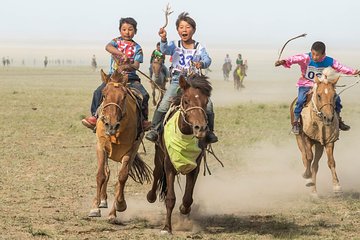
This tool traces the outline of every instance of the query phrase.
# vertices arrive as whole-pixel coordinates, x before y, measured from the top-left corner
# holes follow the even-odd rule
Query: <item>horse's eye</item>
[[[189,103],[189,101],[185,99],[184,102],[184,104],[188,105]]]
[[[320,94],[317,94],[318,99],[320,102],[321,98]]]

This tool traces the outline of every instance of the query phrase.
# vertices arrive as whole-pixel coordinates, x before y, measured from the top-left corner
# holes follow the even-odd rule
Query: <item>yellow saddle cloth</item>
[[[198,139],[192,135],[186,135],[181,132],[178,126],[178,120],[180,115],[180,111],[177,111],[167,122],[164,127],[164,138],[165,146],[170,157],[172,163],[176,170],[182,174],[186,174],[190,172],[195,169],[197,165],[196,160],[200,154],[202,150],[198,146]]]

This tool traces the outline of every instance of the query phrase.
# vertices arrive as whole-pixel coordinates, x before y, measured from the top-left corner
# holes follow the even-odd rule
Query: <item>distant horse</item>
[[[302,159],[305,169],[303,176],[307,181],[306,187],[312,187],[312,194],[317,196],[316,181],[316,175],[318,171],[318,163],[325,149],[328,161],[328,167],[330,168],[332,175],[333,189],[334,193],[340,193],[341,189],[335,168],[335,162],[333,153],[334,149],[334,143],[338,140],[339,134],[339,120],[335,110],[335,101],[336,97],[335,86],[339,78],[339,77],[331,67],[324,69],[322,77],[319,79],[316,75],[312,95],[308,97],[308,101],[302,111],[302,130],[299,135],[296,135],[297,143],[302,155]],[[294,119],[293,112],[295,100],[290,108],[291,118],[292,123]],[[315,154],[312,149],[314,145]]]
[[[122,164],[118,174],[118,180],[116,184],[114,203],[109,214],[109,222],[115,222],[116,215],[116,211],[122,212],[126,210],[127,206],[124,194],[124,187],[129,175],[136,181],[142,183],[151,179],[151,171],[137,153],[139,145],[141,142],[144,134],[140,126],[140,112],[136,98],[130,89],[126,87],[128,77],[123,73],[120,66],[109,78],[101,69],[102,79],[106,84],[103,90],[103,101],[98,111],[99,117],[96,126],[97,146],[96,150],[97,154],[98,167],[97,176],[97,190],[89,216],[92,217],[100,217],[101,213],[100,208],[107,208],[107,185],[109,180],[110,172],[108,164],[108,158]]]
[[[186,175],[186,186],[180,209],[181,214],[190,214],[193,201],[192,197],[196,180],[199,172],[200,164],[205,150],[204,138],[208,129],[207,124],[206,108],[211,92],[212,88],[206,77],[202,76],[198,76],[190,77],[188,82],[182,75],[179,80],[179,84],[182,90],[182,94],[178,101],[177,106],[168,119],[163,131],[160,134],[160,139],[155,148],[155,155],[154,159],[155,167],[153,171],[153,177],[154,179],[151,190],[147,193],[147,200],[151,203],[155,202],[157,197],[157,191],[160,190],[159,197],[165,201],[167,211],[166,218],[166,222],[162,232],[172,234],[171,216],[175,203],[174,179],[179,172]]]
[[[156,84],[161,90],[160,90],[159,89],[160,95],[159,100],[161,100],[163,96],[164,92],[165,91],[160,91],[162,90],[165,90],[166,81],[166,77],[163,71],[162,70],[163,64],[163,60],[159,57],[155,57],[151,65],[152,70],[154,77],[154,81]],[[156,106],[158,101],[156,101],[156,96],[155,85],[152,81],[151,85],[152,91],[152,97],[153,105]]]
[[[243,81],[245,77],[245,72],[246,70],[245,65],[241,65],[236,67],[233,73],[234,83],[234,89],[236,90],[240,90],[241,88],[245,88],[244,84],[243,86]]]
[[[229,80],[229,73],[230,73],[232,68],[232,64],[229,62],[225,62],[222,67],[223,75],[224,76],[224,80],[227,81]]]

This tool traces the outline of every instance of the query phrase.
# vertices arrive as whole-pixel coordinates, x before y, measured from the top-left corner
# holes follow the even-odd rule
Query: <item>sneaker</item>
[[[87,117],[85,118],[81,120],[83,121],[81,121],[83,125],[93,130],[94,130],[96,126],[97,118],[94,116],[89,116],[91,117]]]
[[[218,142],[218,138],[212,131],[208,131],[206,137],[206,142],[209,143],[209,144]]]
[[[154,129],[153,129],[149,131],[145,136],[146,139],[152,142],[156,142],[158,138],[158,134],[156,130]]]
[[[292,132],[293,134],[298,135],[300,132],[300,124],[297,120],[296,122],[293,122],[292,127]]]
[[[347,131],[350,130],[350,126],[346,124],[342,121],[341,116],[339,119],[339,129],[343,131]]]
[[[150,121],[144,120],[142,123],[143,130],[146,131],[150,130],[152,125],[152,123]]]

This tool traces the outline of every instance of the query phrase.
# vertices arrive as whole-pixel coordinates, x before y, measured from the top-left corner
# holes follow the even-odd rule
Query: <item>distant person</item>
[[[169,110],[172,98],[176,96],[179,88],[179,79],[180,75],[187,76],[187,72],[190,67],[190,61],[194,64],[197,69],[204,69],[209,67],[211,63],[211,59],[203,46],[192,38],[196,30],[196,23],[185,11],[178,16],[176,23],[176,27],[180,40],[168,42],[167,39],[167,33],[164,28],[160,28],[159,35],[161,39],[160,46],[162,53],[172,56],[172,79],[170,85],[167,89],[158,107],[154,113],[152,121],[152,129],[146,134],[145,138],[150,141],[156,142],[159,136],[159,131],[163,120],[167,111]],[[213,133],[214,129],[214,115],[212,103],[209,98],[207,109],[208,126],[209,128],[207,139],[209,143],[214,143],[218,141],[217,136]]]
[[[136,89],[140,91],[143,96],[143,99],[141,109],[143,121],[143,128],[148,129],[151,124],[148,120],[148,107],[149,95],[148,93],[141,83],[139,77],[136,73],[136,70],[139,69],[140,65],[143,61],[143,54],[141,46],[133,40],[133,38],[137,32],[137,22],[131,16],[126,18],[120,18],[119,25],[120,37],[114,38],[111,42],[106,45],[106,51],[112,54],[111,57],[111,64],[109,72],[109,75],[116,71],[117,66],[114,58],[118,59],[125,62],[130,61],[130,67],[135,70],[127,72],[128,78],[128,87]],[[103,83],[94,91],[91,107],[91,116],[83,119],[82,122],[85,126],[91,129],[95,129],[97,118],[96,112],[101,103],[102,97],[102,91],[107,84]]]
[[[224,62],[226,63],[230,63],[231,65],[231,60],[228,53],[227,55],[226,53],[226,56]]]
[[[2,59],[3,67],[7,66],[6,65],[6,58],[4,56]]]
[[[293,64],[299,64],[301,71],[301,76],[297,83],[298,91],[298,97],[294,111],[295,120],[292,124],[292,132],[295,134],[299,134],[300,130],[300,120],[301,112],[306,101],[306,95],[314,85],[314,79],[315,75],[320,77],[323,69],[327,67],[331,67],[337,71],[344,74],[351,75],[358,75],[360,72],[359,70],[354,70],[341,64],[336,60],[326,55],[326,45],[322,42],[318,41],[312,44],[310,53],[299,54],[288,58],[284,60],[280,60],[275,62],[275,66],[279,66],[281,65],[289,69]],[[335,103],[335,110],[339,117],[339,129],[347,132],[351,127],[345,124],[340,116],[341,108],[342,110],[341,100],[339,95],[337,95]]]
[[[96,56],[94,55],[93,54],[91,62],[91,66],[94,72],[97,68],[97,65]]]
[[[241,67],[243,65],[243,61],[242,56],[241,54],[238,54],[238,58],[236,59],[236,63],[237,67]]]
[[[159,41],[156,45],[156,49],[152,52],[150,60],[150,65],[149,69],[150,77],[151,79],[153,74],[151,63],[152,64],[155,58],[160,58],[162,63],[162,65],[161,70],[166,78],[168,78],[169,74],[167,67],[165,65],[165,54],[163,54],[160,50],[160,43]]]
[[[48,60],[47,56],[45,56],[44,63],[44,67],[46,68],[48,64]]]

